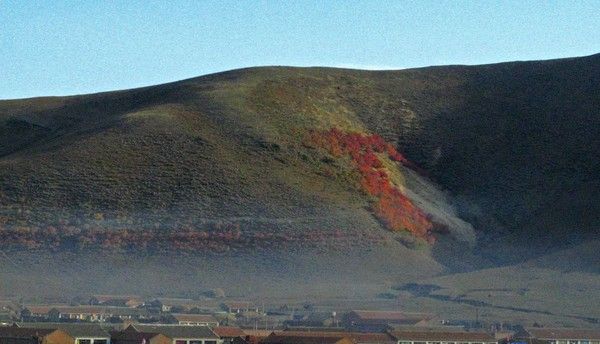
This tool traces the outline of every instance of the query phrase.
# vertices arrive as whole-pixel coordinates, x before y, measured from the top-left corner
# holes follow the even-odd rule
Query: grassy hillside
[[[352,71],[312,69],[262,68],[229,72],[145,89],[67,98],[56,108],[56,100],[39,99],[20,102],[5,102],[1,105],[2,131],[2,198],[7,226],[57,225],[180,229],[201,226],[214,227],[214,222],[250,230],[271,226],[275,232],[320,229],[327,231],[335,229],[376,231],[386,227],[373,216],[370,197],[360,189],[360,177],[348,157],[333,156],[327,149],[307,143],[310,134],[334,129],[363,136],[375,134],[342,97],[346,92],[337,86],[346,82],[360,89],[368,99],[374,79],[371,73]],[[453,210],[434,188],[422,193],[417,189],[409,191],[439,223],[451,222],[464,240],[473,241],[471,228],[454,216]],[[431,184],[415,173],[405,178],[408,168],[379,154],[393,184],[400,191],[408,180],[420,180],[427,185]]]
[[[451,66],[392,71],[365,71],[325,68],[266,67],[237,70],[146,88],[80,96],[0,101],[0,221],[3,251],[21,257],[28,252],[43,257],[55,251],[68,251],[67,256],[54,255],[58,261],[86,250],[115,249],[121,254],[129,250],[151,254],[179,251],[229,255],[238,264],[258,264],[254,259],[262,254],[289,262],[289,254],[298,254],[301,268],[323,277],[331,272],[318,260],[302,255],[309,250],[333,255],[332,262],[343,266],[344,257],[362,257],[356,264],[367,262],[371,270],[362,279],[410,280],[456,269],[465,270],[524,260],[542,253],[536,246],[579,244],[599,234],[600,148],[600,54],[582,58],[476,66]],[[67,264],[64,270],[75,275],[78,268]],[[32,266],[24,259],[12,267]],[[139,264],[153,261],[143,255]],[[12,271],[12,282],[22,278]],[[332,129],[340,133],[331,142]],[[275,264],[258,265],[273,270]]]

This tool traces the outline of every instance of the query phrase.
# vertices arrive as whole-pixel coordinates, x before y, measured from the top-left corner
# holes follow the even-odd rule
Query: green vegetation
[[[548,246],[566,247],[582,243],[598,233],[600,221],[600,160],[596,157],[600,147],[600,55],[581,58],[478,66],[454,66],[380,72],[322,68],[267,67],[236,70],[148,88],[70,97],[0,101],[0,225],[5,239],[17,231],[34,238],[41,233],[59,249],[75,246],[79,249],[51,254],[47,247],[25,242],[26,253],[3,241],[1,260],[13,268],[0,271],[1,281],[15,287],[33,270],[45,277],[62,269],[80,283],[95,273],[97,238],[119,238],[123,232],[143,243],[147,236],[178,237],[185,247],[188,236],[215,249],[187,248],[187,267],[178,268],[179,258],[169,257],[169,267],[182,273],[191,285],[206,273],[202,255],[212,256],[211,275],[218,279],[224,270],[247,277],[257,270],[283,275],[305,276],[314,272],[334,286],[341,272],[345,282],[368,281],[357,288],[375,295],[381,292],[380,281],[389,280],[393,285],[427,279],[443,272],[466,271],[522,262],[545,254]],[[373,195],[364,192],[352,159],[306,145],[305,136],[312,131],[332,130],[380,136],[414,164],[413,169],[378,156],[391,184],[425,214],[436,230],[436,245],[427,245],[405,232],[390,233],[373,212]],[[141,270],[133,280],[156,269],[163,271],[161,257],[183,253],[149,245],[157,249],[141,253],[134,265]],[[49,228],[79,230],[94,237],[85,243],[55,241]],[[108,267],[122,262],[121,278],[127,271],[129,245],[119,245],[117,254],[100,256]],[[111,285],[127,289],[106,271],[97,286],[109,291]],[[597,260],[574,269],[598,272]],[[47,290],[64,290],[65,282],[53,280]],[[154,292],[173,282],[164,280],[151,288]],[[219,254],[227,255],[228,265],[221,266]],[[223,238],[234,227],[231,242]],[[223,287],[223,281],[205,287]],[[290,286],[282,281],[281,291]]]

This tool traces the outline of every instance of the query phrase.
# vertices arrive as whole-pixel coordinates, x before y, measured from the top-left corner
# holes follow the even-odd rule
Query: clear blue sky
[[[543,59],[587,55],[600,52],[600,1],[420,1],[303,1],[122,1],[0,0],[0,99],[86,93],[162,83],[235,68],[264,65],[325,66],[384,69],[446,64],[478,64],[514,60]]]

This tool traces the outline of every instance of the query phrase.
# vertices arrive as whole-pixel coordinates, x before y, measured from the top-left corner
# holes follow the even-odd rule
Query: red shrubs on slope
[[[310,141],[319,147],[324,148],[336,157],[349,156],[361,175],[360,185],[364,192],[377,198],[373,207],[375,215],[392,231],[407,230],[417,237],[424,239],[431,243],[435,241],[431,234],[432,224],[422,210],[420,209],[397,188],[392,184],[377,154],[384,154],[392,160],[411,167],[410,162],[391,145],[378,135],[366,135],[356,132],[344,132],[336,128],[327,131],[315,132],[310,133]]]

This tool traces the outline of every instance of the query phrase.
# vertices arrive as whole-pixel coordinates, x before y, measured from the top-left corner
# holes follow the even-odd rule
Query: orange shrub
[[[394,146],[388,143],[379,135],[366,135],[356,132],[344,132],[337,128],[333,128],[327,131],[312,131],[309,136],[311,143],[328,151],[333,155],[337,157],[348,155],[361,175],[360,186],[365,193],[376,198],[373,208],[375,215],[385,224],[387,228],[393,231],[407,230],[417,237],[424,239],[431,243],[435,241],[431,234],[432,224],[424,212],[420,209],[396,187],[392,185],[380,159],[375,153],[386,154],[389,159],[403,164],[411,168],[415,168]]]

